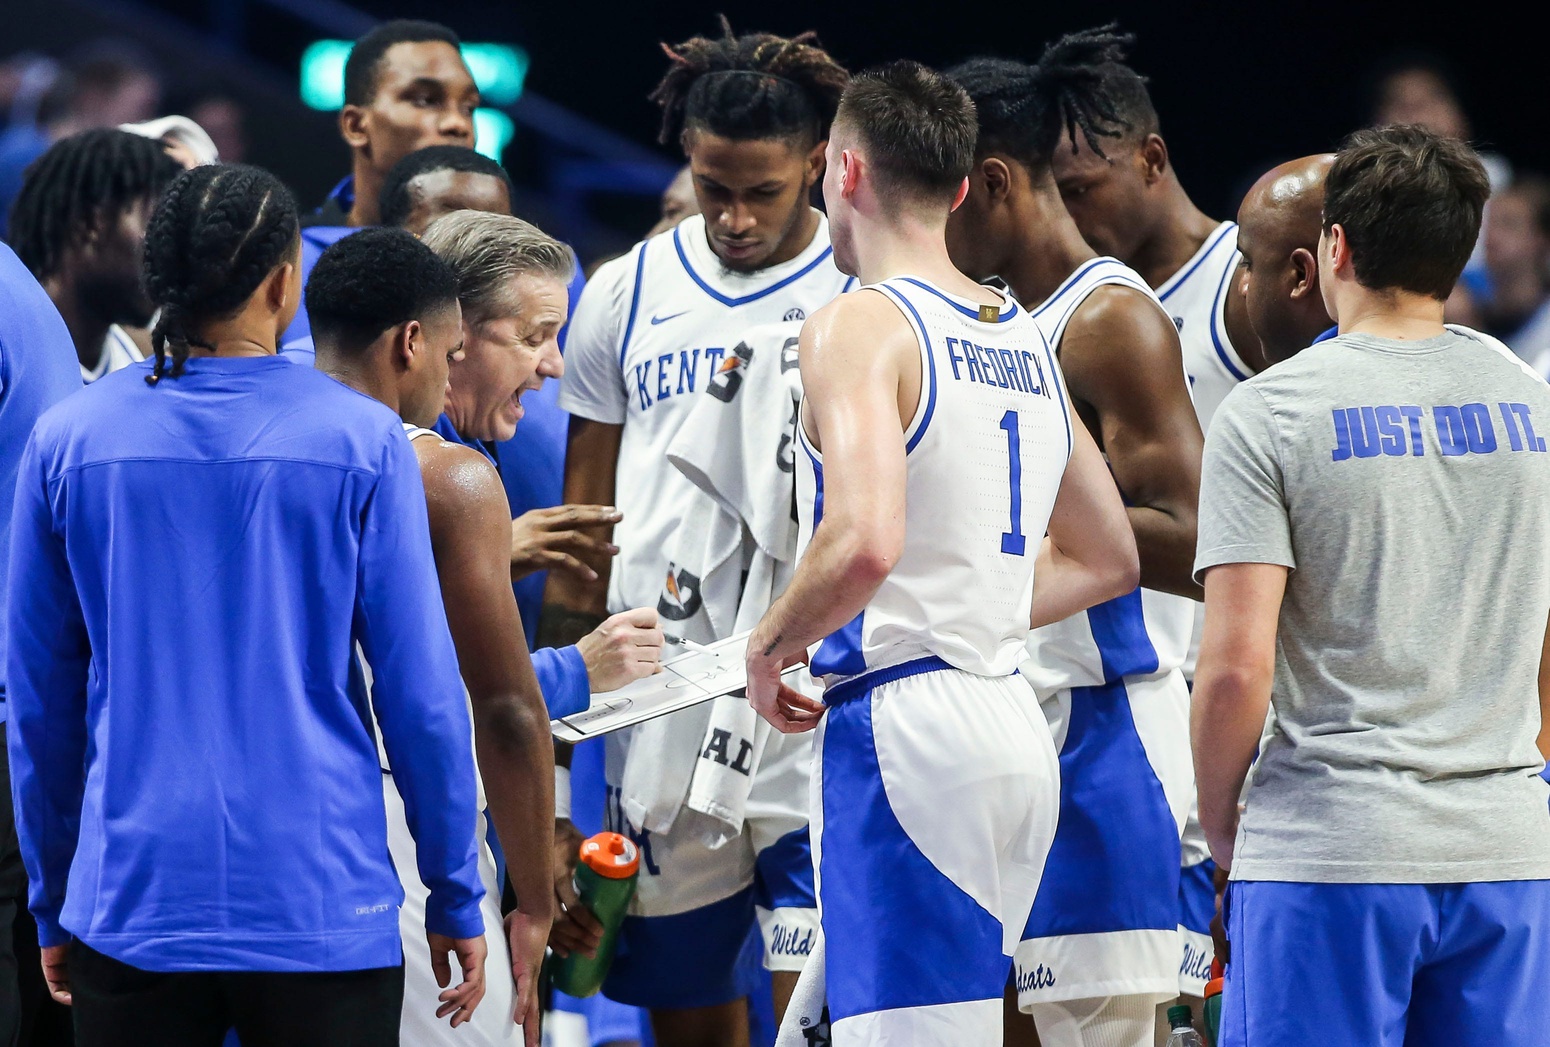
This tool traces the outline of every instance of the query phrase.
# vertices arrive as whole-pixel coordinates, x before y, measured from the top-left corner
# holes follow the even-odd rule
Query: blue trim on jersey
[[[837,675],[852,676],[862,673],[866,668],[862,645],[864,610],[843,627],[822,640],[810,663],[810,671],[817,676]],[[798,441],[811,462],[815,476],[815,487],[813,529],[815,535],[823,516],[824,485],[822,464],[809,447],[805,436]]]
[[[633,287],[632,298],[625,331],[621,343],[619,358],[619,366],[623,369],[629,342],[637,316],[638,307],[641,297],[646,249],[650,241],[643,241],[640,246],[637,263],[637,270]]]
[[[1137,588],[1129,593],[1097,605],[1087,610],[1089,623],[1100,657],[1106,684],[1112,684],[1126,677],[1151,675],[1160,669],[1160,658],[1150,639],[1144,617],[1141,589]]]
[[[1068,458],[1074,451],[1074,436],[1069,415],[1069,410],[1059,370],[1055,360],[1053,349],[1040,331],[1041,341],[1044,345],[1047,360],[1050,367],[1050,375],[1055,383],[1056,393],[1066,428],[1068,440]]]
[[[938,297],[962,314],[978,322],[1000,324],[1008,321],[1017,315],[1017,302],[1010,294],[1003,296],[1006,303],[1004,311],[999,314],[997,319],[988,321],[982,320],[977,310],[964,305],[935,287],[914,277],[899,277],[902,281],[913,285]]]
[[[1084,276],[1094,268],[1112,260],[1107,256],[1102,256],[1087,263],[1080,267],[1067,277],[1062,283],[1037,309],[1032,311],[1030,315],[1036,317],[1040,315],[1050,308]]]
[[[1201,252],[1196,261],[1181,275],[1177,274],[1165,282],[1165,289],[1157,292],[1159,299],[1164,301],[1190,278],[1197,269],[1208,260],[1222,238],[1229,232],[1235,232],[1237,228],[1236,223],[1228,222],[1214,234],[1213,238],[1208,238],[1207,245]]]
[[[1128,693],[1122,681],[1098,687],[1072,687],[1067,733],[1059,758],[1061,781],[1058,827],[1022,938],[1026,941],[1058,936],[1141,930],[1176,930],[1179,920],[1180,851],[1178,827],[1135,724]]]
[[[1234,364],[1229,356],[1218,332],[1218,321],[1227,280],[1231,278],[1237,267],[1233,266],[1225,270],[1219,284],[1210,315],[1210,328],[1213,345],[1217,355],[1226,369],[1239,381],[1246,381],[1251,376],[1241,372]]]
[[[849,276],[842,287],[841,294],[849,292],[859,283],[858,278],[854,276]]]
[[[1332,326],[1314,338],[1311,344],[1318,344],[1336,337],[1339,333],[1338,326]]]
[[[822,777],[820,854],[828,1002],[832,1021],[884,1010],[1000,999],[1007,980],[1011,959],[1004,954],[1002,922],[936,866],[908,834],[890,804],[881,766],[871,700],[860,700],[829,709],[820,759]]]
[[[906,443],[907,456],[918,445],[928,427],[934,412],[937,393],[937,385],[934,362],[934,355],[929,334],[920,315],[913,305],[895,288],[889,288],[893,293],[892,297],[906,308],[918,327],[919,337],[926,352],[927,360],[928,397],[925,411],[915,432]]]
[[[709,285],[694,269],[688,258],[681,241],[681,228],[674,228],[673,241],[678,256],[687,274],[707,294],[722,305],[733,307],[759,300],[784,288],[806,276],[832,255],[832,246],[826,247],[821,254],[801,270],[778,282],[751,294],[737,298],[726,296]]]

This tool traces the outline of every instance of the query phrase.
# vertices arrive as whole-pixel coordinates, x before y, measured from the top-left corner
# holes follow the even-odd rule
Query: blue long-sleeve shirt
[[[396,965],[401,956],[397,911],[402,895],[387,845],[379,763],[368,710],[348,679],[355,641],[376,669],[375,713],[417,843],[420,877],[430,888],[427,927],[460,938],[482,933],[471,726],[437,584],[418,462],[392,411],[315,371],[270,357],[194,359],[183,376],[147,387],[148,363],[112,374],[43,415],[23,456],[13,518],[9,627],[10,743],[18,832],[42,944],[61,944],[73,934],[99,952],[148,970],[344,970]]]
[[[6,589],[6,564],[10,530],[10,507],[22,452],[35,423],[47,409],[82,387],[74,345],[65,324],[44,290],[6,244],[0,244],[0,604]],[[6,632],[0,620],[0,725],[6,721],[8,708],[5,699]]]

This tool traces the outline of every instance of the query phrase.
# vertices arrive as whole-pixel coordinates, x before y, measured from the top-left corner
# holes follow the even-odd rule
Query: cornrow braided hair
[[[243,165],[202,166],[181,174],[168,189],[150,221],[145,241],[144,282],[149,299],[160,308],[160,316],[150,334],[156,362],[147,382],[153,386],[165,375],[176,378],[182,374],[191,346],[215,349],[194,335],[199,323],[228,316],[247,301],[273,270],[296,251],[299,225],[295,204],[286,186],[265,170]],[[165,368],[168,350],[173,358],[170,371]]]
[[[1107,158],[1098,139],[1119,137],[1135,126],[1105,89],[1112,68],[1123,61],[1134,36],[1122,33],[1112,24],[1067,35],[1047,46],[1037,65],[1003,59],[975,58],[952,69],[948,74],[963,86],[975,103],[980,129],[979,154],[1000,149],[1035,170],[1047,169],[1061,140],[1069,138],[1073,152],[1078,148],[1078,130],[1098,156]]]
[[[807,136],[813,143],[826,136],[848,79],[848,72],[819,45],[816,33],[809,31],[788,39],[768,33],[735,34],[726,16],[721,15],[719,37],[696,36],[678,45],[661,44],[671,67],[649,97],[661,107],[663,115],[659,142],[681,140],[685,130],[704,129],[723,137],[742,140]]]
[[[30,165],[11,212],[8,240],[23,264],[40,280],[56,275],[64,265],[67,252],[93,230],[109,224],[138,202],[153,202],[183,169],[168,156],[161,142],[119,130],[97,128],[60,139]]]
[[[1062,138],[1069,138],[1073,154],[1078,150],[1077,129],[1097,155],[1106,159],[1097,138],[1118,136],[1156,122],[1146,95],[1145,79],[1124,64],[1135,39],[1134,34],[1119,32],[1117,22],[1069,34],[1046,46],[1036,67],[1037,91],[1049,112],[1036,145],[1047,163]],[[1139,103],[1147,112],[1138,111],[1134,91],[1140,91]]]

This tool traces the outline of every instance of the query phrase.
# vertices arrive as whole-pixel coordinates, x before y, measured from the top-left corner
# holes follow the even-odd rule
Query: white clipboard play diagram
[[[733,637],[665,658],[662,672],[608,693],[594,695],[588,710],[551,721],[551,733],[557,740],[573,743],[595,737],[722,696],[743,691],[746,684],[745,658],[748,633]],[[667,651],[683,650],[678,645],[668,642]],[[792,674],[805,667],[798,665],[785,671]]]

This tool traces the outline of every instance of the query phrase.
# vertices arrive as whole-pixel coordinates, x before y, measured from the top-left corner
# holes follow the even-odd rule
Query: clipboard
[[[587,710],[551,721],[551,733],[557,740],[574,744],[726,695],[743,693],[746,686],[745,658],[749,633],[745,633],[693,650],[686,650],[663,660],[661,672],[607,693],[595,694]],[[800,663],[783,671],[785,677],[807,668]]]

